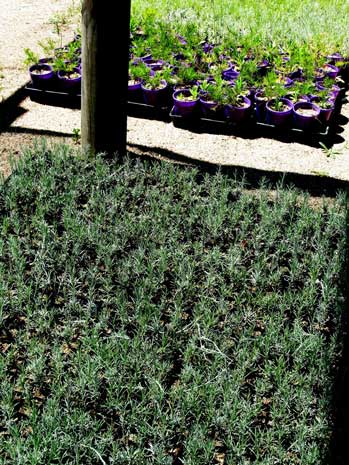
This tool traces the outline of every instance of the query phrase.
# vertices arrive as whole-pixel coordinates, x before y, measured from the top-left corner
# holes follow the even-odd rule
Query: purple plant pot
[[[156,107],[163,107],[167,105],[168,101],[168,84],[164,79],[162,82],[163,87],[156,89],[150,89],[146,88],[142,83],[141,88],[143,94],[144,102],[149,105]]]
[[[325,64],[326,68],[319,68],[317,69],[317,73],[315,76],[315,81],[317,82],[321,82],[327,77],[333,79],[335,79],[339,73],[339,68],[335,66],[330,64]]]
[[[304,130],[309,129],[312,127],[319,121],[320,109],[315,103],[309,102],[297,102],[293,108],[293,119],[295,127]],[[310,110],[312,114],[301,114],[300,111],[302,110],[308,111]]]
[[[214,48],[214,44],[210,43],[206,41],[202,43],[202,48],[204,53],[206,54],[210,53],[213,49]]]
[[[199,100],[200,104],[200,108],[202,115],[206,118],[218,119],[222,117],[222,110],[220,105],[219,105],[215,102],[205,100],[205,96],[201,96]]]
[[[335,103],[333,99],[329,98],[328,101],[331,107],[327,108],[323,108],[319,107],[320,109],[319,119],[322,124],[327,124],[331,118],[335,108]],[[312,97],[311,101],[316,103],[320,100],[318,96],[313,96],[315,97]]]
[[[147,54],[149,55],[146,55],[142,57],[138,58],[145,63],[146,63],[153,60],[152,54]]]
[[[257,64],[257,71],[260,76],[265,76],[271,68],[271,65],[269,61],[265,59],[264,60]]]
[[[174,92],[182,90],[187,90],[194,86],[200,87],[200,82],[198,81],[191,81],[190,83],[182,84],[176,84],[173,88],[173,90]]]
[[[145,62],[146,66],[150,68],[151,70],[155,71],[159,71],[162,69],[163,69],[165,63],[164,60],[156,60],[150,59]]]
[[[222,72],[222,78],[227,81],[233,81],[237,79],[240,74],[241,73],[232,67]]]
[[[266,102],[266,122],[272,125],[279,126],[286,125],[289,121],[291,117],[293,109],[293,103],[289,100],[285,98],[280,98],[281,102],[287,105],[288,109],[283,111],[279,111],[275,110],[271,107],[273,100]]]
[[[44,58],[40,58],[38,63],[41,64],[45,64],[52,65],[53,61],[54,63],[54,58],[50,57],[42,57]]]
[[[244,102],[244,106],[240,107],[232,105],[225,105],[223,110],[225,119],[234,123],[240,123],[244,122],[250,117],[251,111],[251,103],[250,99],[246,97],[242,97]]]
[[[189,89],[185,89],[183,90],[178,90],[173,93],[173,101],[174,105],[175,113],[184,117],[189,117],[194,115],[198,107],[199,102],[199,98],[198,98],[194,100],[186,101],[177,98],[180,95],[190,96],[191,94]]]
[[[78,68],[74,68],[73,72],[75,72],[79,74],[79,76],[74,78],[69,78],[67,73],[63,71],[59,71],[58,70],[57,75],[60,85],[60,87],[63,91],[76,93],[80,91],[81,89],[81,73]]]
[[[343,55],[337,52],[336,52],[332,54],[327,56],[328,61],[329,59],[330,64],[334,64],[338,62],[343,60]]]
[[[55,73],[50,65],[44,63],[40,63],[42,64],[38,64],[32,65],[29,69],[29,73],[34,87],[43,89],[49,87],[52,83],[55,77]],[[35,71],[43,71],[43,74],[36,74]]]
[[[285,82],[284,87],[286,88],[290,88],[294,86],[294,79],[293,81],[290,77],[286,77],[285,80]]]
[[[327,77],[334,79],[338,76],[339,72],[339,68],[334,65],[328,64],[326,64],[326,68],[325,73]]]
[[[128,100],[132,102],[142,102],[143,100],[143,96],[141,86],[141,81],[139,80],[140,81],[133,82],[128,84]]]
[[[335,84],[334,84],[331,89],[330,91],[330,95],[334,97],[335,100],[337,100],[341,92],[341,88]]]
[[[298,68],[298,69],[290,73],[289,76],[290,79],[295,80],[301,79],[303,76],[303,70],[300,68]]]
[[[255,109],[256,117],[257,121],[261,122],[265,122],[266,112],[266,105],[267,101],[262,95],[260,91],[256,91],[254,95]]]
[[[178,34],[176,34],[176,37],[178,41],[181,45],[187,45],[187,41],[182,35]]]

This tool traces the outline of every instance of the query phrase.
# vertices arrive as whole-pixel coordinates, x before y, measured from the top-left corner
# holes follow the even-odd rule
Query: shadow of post
[[[141,156],[147,158],[155,163],[160,161],[165,160],[187,165],[196,166],[202,172],[214,173],[220,171],[226,175],[245,179],[248,188],[255,189],[259,188],[262,179],[266,181],[269,189],[273,189],[281,184],[285,187],[292,186],[300,189],[315,197],[319,197],[323,196],[330,197],[335,197],[340,190],[345,191],[349,191],[349,182],[325,176],[292,173],[277,171],[270,171],[246,167],[248,166],[220,165],[187,157],[169,150],[157,147],[148,147],[143,145],[128,143],[128,155],[137,157]]]
[[[10,96],[6,99],[0,103],[0,132],[2,132],[8,128],[17,118],[27,111],[19,107],[19,104],[27,97],[25,88],[27,83],[18,89]]]

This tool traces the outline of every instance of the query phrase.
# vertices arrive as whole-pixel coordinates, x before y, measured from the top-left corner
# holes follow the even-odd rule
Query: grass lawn
[[[311,209],[307,196],[295,190],[279,187],[273,199],[264,188],[254,195],[244,188],[242,182],[222,173],[206,174],[198,169],[142,160],[107,163],[99,158],[87,161],[70,154],[68,147],[60,146],[51,150],[42,146],[29,150],[12,176],[0,188],[0,463],[24,465],[168,464],[175,465],[312,465],[325,464],[331,436],[333,383],[341,349],[341,321],[344,301],[340,283],[346,256],[346,211],[344,193],[333,202]]]

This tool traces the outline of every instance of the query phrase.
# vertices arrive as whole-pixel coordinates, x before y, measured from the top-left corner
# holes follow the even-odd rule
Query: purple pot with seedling
[[[265,120],[266,114],[266,106],[267,100],[266,98],[261,91],[256,91],[254,95],[255,109],[256,117],[257,121],[262,122],[266,121]]]
[[[32,65],[29,69],[29,73],[34,87],[41,89],[45,89],[51,85],[55,77],[55,73],[50,65],[46,63],[36,64]]]
[[[266,103],[266,123],[277,126],[282,126],[288,123],[292,115],[293,108],[293,104],[289,99],[284,98],[279,99],[281,103],[284,107],[282,110],[277,110],[273,108],[275,102],[275,98],[271,100]]]
[[[295,80],[299,80],[303,78],[303,71],[300,67],[289,74],[290,79]]]
[[[251,102],[249,98],[242,96],[241,98],[242,102],[242,106],[231,105],[229,104],[224,106],[223,113],[224,111],[224,118],[229,121],[235,123],[242,123],[249,119],[251,112]]]
[[[60,70],[57,72],[57,76],[60,84],[61,89],[66,92],[77,92],[81,91],[81,72],[78,68],[74,68],[73,71],[69,72]]]
[[[323,124],[327,124],[330,120],[334,111],[335,107],[335,102],[332,98],[327,99],[326,104],[326,105],[322,104],[321,106],[320,102],[320,98],[318,96],[314,96],[311,101],[315,103],[320,108],[319,121]]]
[[[145,56],[138,58],[145,63],[149,62],[149,61],[153,60],[152,54],[146,54],[148,55],[143,55]]]
[[[156,107],[162,107],[167,105],[168,95],[168,84],[165,80],[161,80],[161,87],[157,88],[148,88],[142,83],[141,85],[144,101],[147,104]]]
[[[339,73],[339,68],[335,66],[330,64],[326,64],[323,68],[319,68],[316,70],[315,79],[316,82],[320,82],[324,80],[327,77],[333,79],[335,79]]]
[[[183,90],[178,90],[173,93],[173,100],[175,113],[184,117],[188,117],[193,116],[198,108],[199,102],[199,97],[193,98],[192,94],[190,89],[181,89]],[[183,96],[185,98],[179,98]]]
[[[315,103],[309,102],[296,102],[293,108],[293,121],[296,128],[304,130],[309,129],[314,126],[315,123],[319,121],[320,109]]]
[[[221,107],[217,102],[215,102],[208,100],[207,101],[207,96],[203,95],[199,98],[200,106],[200,110],[203,116],[203,117],[207,118],[218,119],[222,116]]]
[[[265,59],[258,63],[257,66],[257,70],[259,75],[261,76],[265,76],[271,68],[271,65],[269,61]]]
[[[337,66],[329,64],[326,64],[324,69],[326,76],[332,79],[334,79],[338,76],[339,72],[339,68]]]
[[[335,53],[328,55],[327,58],[329,60],[330,64],[335,64],[340,61],[343,61],[343,55],[338,52],[335,52]]]
[[[232,66],[222,72],[222,78],[227,81],[233,81],[237,79],[240,74],[240,73],[237,69]]]
[[[128,85],[128,100],[131,102],[142,102],[143,100],[143,96],[141,86],[142,81],[138,79],[136,80],[129,80]]]
[[[290,77],[286,77],[285,80],[285,82],[284,87],[286,88],[290,88],[294,86],[294,79],[293,81]]]
[[[154,71],[159,71],[162,69],[163,69],[165,63],[164,60],[160,60],[150,59],[152,60],[147,60],[145,63],[147,67]]]

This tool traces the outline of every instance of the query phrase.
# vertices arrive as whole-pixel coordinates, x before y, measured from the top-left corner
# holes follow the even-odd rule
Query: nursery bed
[[[222,120],[201,117],[185,118],[175,113],[174,109],[166,106],[159,108],[139,102],[131,102],[129,101],[127,105],[127,112],[129,116],[167,122],[172,121],[175,126],[180,128],[219,134],[238,134],[242,136],[245,134],[249,134],[253,131],[257,132],[269,137],[284,135],[296,138],[302,137],[322,141],[331,137],[334,132],[336,115],[340,114],[341,102],[337,107],[336,112],[331,119],[329,124],[325,126],[320,126],[307,130],[303,130],[293,127],[278,127],[273,125],[258,121],[253,117],[245,124],[239,125]],[[40,104],[72,109],[81,109],[81,94],[71,93],[47,89],[37,89],[31,84],[25,87],[26,91],[31,100]]]
[[[172,121],[175,126],[184,129],[191,129],[197,131],[211,132],[217,134],[238,134],[243,136],[244,133],[251,133],[251,130],[263,133],[263,135],[271,137],[286,134],[290,136],[316,139],[320,141],[328,138],[333,135],[336,115],[340,114],[341,102],[337,107],[335,112],[328,125],[314,128],[308,130],[304,130],[293,127],[278,127],[273,125],[258,121],[253,116],[246,124],[240,125],[217,119],[213,119],[201,117],[185,118],[175,113],[173,108],[167,107],[161,107],[159,108],[139,102],[128,102],[127,103],[127,115],[139,118],[152,119],[167,122]],[[25,90],[32,101],[40,104],[65,108],[76,109],[81,109],[81,94],[62,92],[56,90],[44,89],[38,89],[29,83]]]

